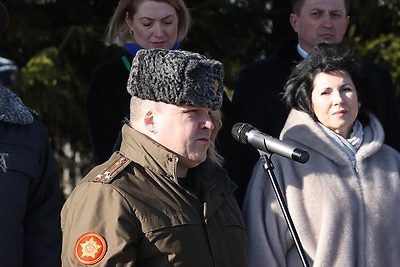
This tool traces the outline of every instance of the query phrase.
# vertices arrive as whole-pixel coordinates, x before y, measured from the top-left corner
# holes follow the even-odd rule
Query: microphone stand
[[[260,155],[263,162],[263,169],[267,172],[274,190],[277,200],[278,201],[282,211],[285,219],[288,225],[289,230],[295,243],[301,261],[304,267],[308,267],[310,266],[306,258],[305,253],[299,238],[292,220],[286,203],[285,202],[282,192],[276,179],[275,175],[273,171],[274,167],[271,158],[271,153],[267,153],[263,151],[259,150]]]

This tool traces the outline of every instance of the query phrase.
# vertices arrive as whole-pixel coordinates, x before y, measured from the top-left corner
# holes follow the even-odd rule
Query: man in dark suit
[[[292,0],[292,6],[293,12],[290,16],[290,23],[298,36],[298,40],[284,40],[275,55],[253,63],[242,70],[239,75],[232,101],[232,118],[231,125],[237,122],[243,122],[250,123],[259,130],[274,137],[278,137],[287,117],[289,111],[281,99],[282,90],[293,67],[306,56],[314,45],[322,42],[333,43],[341,43],[351,18],[348,16],[349,0],[328,0],[324,1],[310,0]],[[373,63],[365,62],[365,76],[371,78],[371,98],[375,104],[376,108],[371,107],[378,116],[385,130],[385,142],[400,151],[400,121],[399,110],[395,102],[394,87],[391,76],[387,70]],[[239,188],[237,198],[240,205],[242,202],[253,167],[259,157],[258,150],[248,145],[244,145],[231,140],[225,149],[224,155],[226,160],[225,166],[229,172],[232,179],[238,184]]]

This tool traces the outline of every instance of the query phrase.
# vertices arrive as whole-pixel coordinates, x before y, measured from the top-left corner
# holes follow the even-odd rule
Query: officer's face
[[[155,137],[155,141],[159,143],[179,156],[178,169],[178,176],[186,175],[187,168],[192,168],[205,161],[210,142],[211,133],[215,126],[210,117],[211,109],[207,108],[184,106],[179,106],[162,103],[157,103],[161,109],[154,116],[154,125],[156,132]]]

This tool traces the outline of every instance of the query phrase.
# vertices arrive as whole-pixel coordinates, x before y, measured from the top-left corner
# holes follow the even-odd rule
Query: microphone
[[[298,162],[301,163],[306,163],[309,159],[309,153],[299,148],[296,148],[278,139],[263,133],[259,131],[254,127],[247,123],[236,123],[232,128],[231,132],[234,138],[240,142],[244,144],[250,144],[254,147],[266,153],[275,153]]]

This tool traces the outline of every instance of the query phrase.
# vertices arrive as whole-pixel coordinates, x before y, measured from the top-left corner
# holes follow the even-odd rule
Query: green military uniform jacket
[[[225,171],[207,160],[198,166],[189,170],[188,177],[201,181],[200,200],[193,191],[186,190],[177,183],[176,171],[178,158],[175,154],[168,151],[144,135],[125,125],[122,132],[123,138],[120,152],[116,153],[105,163],[94,168],[77,186],[66,201],[62,211],[63,246],[62,261],[64,266],[83,266],[87,265],[102,266],[183,266],[193,267],[220,266],[247,266],[246,235],[241,212],[233,196],[236,186],[228,177]]]

